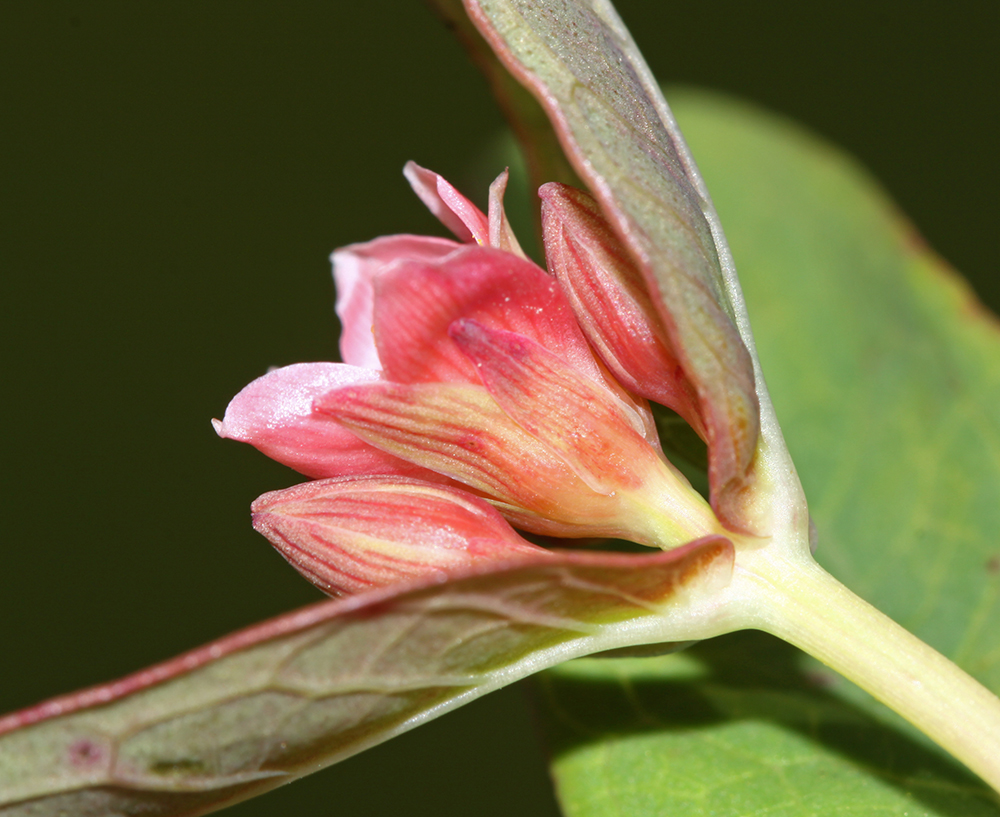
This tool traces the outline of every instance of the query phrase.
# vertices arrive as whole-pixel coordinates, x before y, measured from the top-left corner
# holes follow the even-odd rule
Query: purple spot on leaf
[[[70,764],[76,768],[89,768],[97,765],[105,761],[107,755],[106,748],[102,745],[90,739],[82,738],[72,743],[68,750]]]

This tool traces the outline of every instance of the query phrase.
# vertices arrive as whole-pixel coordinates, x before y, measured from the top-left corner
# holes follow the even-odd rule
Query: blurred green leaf
[[[667,95],[714,198],[739,269],[768,386],[808,496],[819,535],[818,559],[839,579],[995,690],[1000,690],[1000,348],[998,326],[945,264],[926,248],[872,180],[852,160],[794,125],[743,104],[705,94],[679,92]],[[575,662],[547,673],[543,681],[560,799],[570,817],[677,815],[948,815],[1000,815],[995,794],[917,732],[852,685],[791,648],[762,634],[741,632],[663,658]]]

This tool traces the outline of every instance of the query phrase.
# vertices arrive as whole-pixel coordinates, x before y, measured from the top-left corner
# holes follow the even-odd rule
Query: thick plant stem
[[[753,622],[744,624],[775,635],[809,653],[861,687],[915,725],[1000,792],[1000,699],[954,664],[839,583],[808,556],[781,558],[763,550],[739,555],[733,587]]]

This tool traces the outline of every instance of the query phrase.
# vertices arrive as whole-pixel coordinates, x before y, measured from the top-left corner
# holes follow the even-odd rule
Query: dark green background
[[[411,157],[465,184],[485,181],[480,156],[502,124],[483,85],[447,33],[417,0],[264,3],[4,2],[0,6],[0,329],[3,334],[0,649],[0,711],[113,677],[317,597],[249,527],[247,505],[258,493],[297,482],[295,475],[243,446],[218,441],[208,424],[239,388],[270,365],[332,358],[336,335],[327,257],[333,247],[384,233],[435,229],[399,173]],[[997,275],[996,45],[1000,32],[996,3],[919,4],[878,2],[799,10],[792,4],[631,2],[617,4],[659,77],[740,93],[798,119],[851,150],[877,174],[934,247],[972,277],[994,306],[1000,303]],[[555,812],[520,690],[495,696],[322,774],[234,810],[233,814],[551,815]]]

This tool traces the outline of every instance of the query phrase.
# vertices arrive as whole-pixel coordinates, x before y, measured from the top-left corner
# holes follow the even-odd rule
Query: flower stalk
[[[1000,792],[1000,699],[953,663],[836,580],[807,554],[790,555],[773,548],[738,548],[732,582],[719,599],[721,616],[727,630],[758,629],[776,636],[810,654],[890,707],[979,775],[996,790]]]

